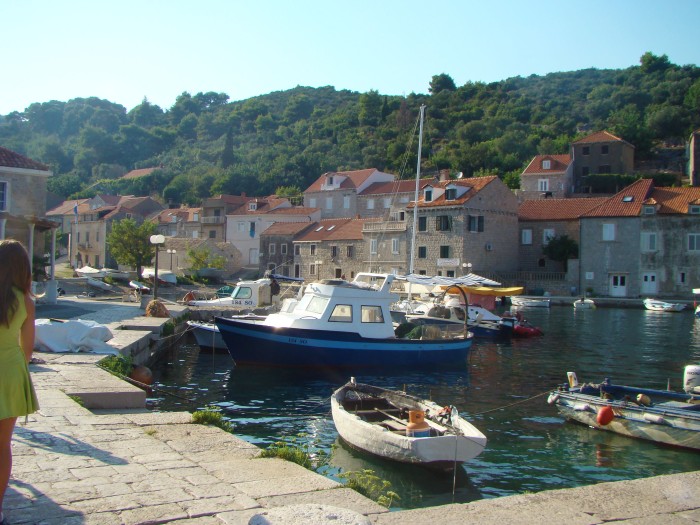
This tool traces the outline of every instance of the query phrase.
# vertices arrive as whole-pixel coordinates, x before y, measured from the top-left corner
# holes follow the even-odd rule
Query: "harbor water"
[[[389,482],[401,498],[391,508],[413,508],[532,492],[689,471],[700,470],[700,453],[627,438],[564,421],[547,401],[547,392],[566,381],[566,372],[575,371],[580,382],[600,382],[607,377],[614,383],[665,389],[681,389],[684,366],[700,363],[700,319],[696,320],[691,310],[677,313],[659,313],[638,309],[601,308],[576,312],[571,306],[553,306],[549,309],[521,309],[526,319],[544,331],[544,337],[498,342],[475,340],[469,360],[462,367],[437,371],[406,370],[350,371],[345,372],[234,366],[228,354],[201,353],[193,340],[187,339],[153,367],[156,388],[149,404],[155,410],[195,410],[210,406],[219,407],[234,424],[236,435],[262,447],[286,437],[330,453],[330,463],[322,472],[336,480],[340,472],[370,469]],[[456,481],[419,467],[395,464],[354,451],[339,441],[331,418],[329,397],[333,390],[347,381],[352,374],[360,382],[401,389],[456,408],[488,437],[486,451],[460,469]]]

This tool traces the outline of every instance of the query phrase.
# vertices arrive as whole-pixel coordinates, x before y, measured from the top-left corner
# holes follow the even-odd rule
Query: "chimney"
[[[439,171],[439,181],[442,182],[446,181],[450,179],[450,170],[448,169],[444,169]]]

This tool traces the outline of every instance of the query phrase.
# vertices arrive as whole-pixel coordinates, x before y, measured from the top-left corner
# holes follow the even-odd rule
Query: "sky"
[[[301,86],[327,86],[359,92],[374,90],[385,96],[427,92],[432,76],[444,73],[451,76],[458,87],[469,82],[492,82],[514,77],[584,69],[624,69],[636,65],[647,50],[678,65],[700,65],[697,25],[700,20],[700,0],[588,0],[582,3],[564,0],[445,0],[432,2],[409,0],[196,0],[0,0],[0,18],[3,22],[0,85],[0,115],[23,110],[33,103],[93,96],[123,105],[129,111],[145,99],[167,110],[181,93],[224,92],[234,101]]]

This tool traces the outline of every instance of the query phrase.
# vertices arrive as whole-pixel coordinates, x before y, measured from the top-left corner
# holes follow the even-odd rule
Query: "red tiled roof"
[[[321,241],[328,239],[335,229],[341,227],[353,219],[347,218],[343,218],[339,219],[324,219],[315,223],[302,235],[295,240],[308,242]]]
[[[323,174],[307,188],[303,193],[320,191],[324,181],[325,181],[328,176],[339,175],[346,177],[346,178],[341,184],[340,188],[357,188],[369,177],[378,170],[375,168],[370,168],[368,169],[339,172],[328,172]]]
[[[557,155],[539,155],[535,156],[523,172],[522,175],[545,174],[562,173],[566,171],[572,160],[569,154],[561,154]],[[542,162],[545,160],[550,160],[551,164],[550,169],[542,169]]]
[[[0,166],[5,167],[37,170],[42,171],[49,171],[49,167],[39,162],[35,161],[8,149],[0,147]]]
[[[432,180],[421,184],[421,190],[427,186],[446,188],[449,185],[453,185],[471,188],[470,190],[453,200],[446,200],[444,193],[438,197],[429,202],[424,202],[424,195],[421,193],[419,197],[418,206],[422,208],[426,207],[457,206],[461,205],[468,201],[490,183],[499,178],[495,176],[473,177],[465,179],[453,179],[441,181]],[[410,202],[407,207],[415,206],[413,202]]]
[[[599,131],[586,136],[573,142],[573,144],[593,143],[610,142],[627,142],[622,139],[606,131]]]
[[[696,187],[687,187],[677,188],[663,187],[653,189],[649,200],[653,201],[658,206],[657,211],[658,214],[687,214],[689,204],[696,205],[700,199],[700,188]]]
[[[585,217],[613,217],[636,216],[640,215],[642,203],[648,198],[653,187],[653,179],[640,179],[625,188],[612,197],[608,198],[607,201],[591,211],[584,214]]]
[[[74,208],[77,203],[79,205],[79,213],[82,205],[87,203],[87,199],[80,199],[78,200],[67,200],[50,210],[46,212],[46,216],[59,216],[71,214],[74,214]]]
[[[296,235],[311,227],[315,223],[305,222],[275,222],[263,232],[261,233],[261,237],[267,235]]]
[[[524,221],[550,221],[573,220],[599,206],[607,201],[608,197],[598,197],[594,198],[543,199],[524,201],[520,206],[518,212],[518,219]]]
[[[364,196],[369,195],[376,195],[402,193],[415,192],[415,180],[395,180],[397,181],[385,182],[377,182],[370,185],[363,191],[359,194]],[[433,178],[423,178],[419,184],[430,182],[433,181]]]
[[[150,174],[154,171],[161,168],[155,167],[150,168],[136,169],[128,172],[121,177],[123,179],[133,179],[142,177]]]

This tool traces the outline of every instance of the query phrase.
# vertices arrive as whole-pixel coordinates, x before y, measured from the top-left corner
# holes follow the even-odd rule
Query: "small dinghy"
[[[339,436],[353,448],[384,458],[405,463],[417,464],[438,470],[451,471],[457,465],[476,457],[484,450],[487,439],[478,429],[459,415],[455,407],[443,407],[431,401],[421,399],[403,392],[358,383],[352,378],[349,382],[334,392],[331,398],[332,416]]]

